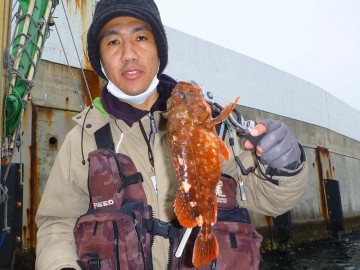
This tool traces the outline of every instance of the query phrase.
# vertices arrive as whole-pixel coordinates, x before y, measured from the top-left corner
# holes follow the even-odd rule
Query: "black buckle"
[[[154,218],[149,220],[146,220],[145,224],[146,228],[146,229],[150,234],[162,236],[167,239],[170,238],[179,238],[180,236],[180,229],[175,227],[171,223],[162,221],[158,219]]]
[[[100,260],[98,259],[90,259],[88,262],[89,269],[92,270],[100,270]]]

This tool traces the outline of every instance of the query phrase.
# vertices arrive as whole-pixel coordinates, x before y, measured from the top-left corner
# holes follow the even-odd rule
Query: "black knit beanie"
[[[168,61],[168,48],[166,35],[157,6],[153,0],[100,0],[96,5],[92,23],[89,28],[87,36],[88,56],[95,72],[104,79],[106,78],[101,69],[98,37],[101,30],[105,24],[115,17],[124,16],[128,16],[137,18],[147,22],[151,26],[156,43],[160,64],[158,75],[162,73],[166,66]]]

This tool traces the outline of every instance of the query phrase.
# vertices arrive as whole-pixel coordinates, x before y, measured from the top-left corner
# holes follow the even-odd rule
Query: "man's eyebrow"
[[[152,33],[152,30],[150,26],[146,25],[140,25],[142,26],[138,26],[133,29],[132,32],[134,32],[147,31]]]
[[[139,25],[141,26],[137,26],[132,29],[131,28],[131,32],[136,33],[136,32],[145,31],[152,33],[152,30],[150,26],[146,25]],[[101,40],[106,37],[112,35],[118,35],[122,33],[117,30],[114,29],[110,29],[104,33],[100,35],[99,40]]]
[[[119,33],[118,31],[114,29],[111,29],[109,30],[104,33],[103,33],[99,36],[99,40],[101,40],[106,37],[112,35],[118,35]]]

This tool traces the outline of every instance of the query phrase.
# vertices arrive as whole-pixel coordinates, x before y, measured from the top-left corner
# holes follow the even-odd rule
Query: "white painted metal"
[[[236,96],[241,96],[239,104],[324,127],[354,139],[360,141],[360,113],[317,86],[294,76],[251,58],[173,29],[167,27],[166,30],[169,42],[169,63],[165,72],[179,80],[194,80],[207,89],[219,94],[222,98],[218,102],[225,103],[233,101]],[[91,21],[95,2],[91,0],[85,5],[79,7],[78,1],[64,1],[66,12],[70,20],[71,30],[75,39],[75,44],[81,58],[81,62],[84,68],[91,68],[85,55],[87,29]],[[55,12],[55,20],[58,26],[65,48],[71,66],[80,67],[64,13],[63,7],[60,3]],[[57,35],[53,33],[47,41],[43,55],[43,59],[62,64],[66,64],[63,50],[60,45]]]
[[[75,1],[59,0],[59,4],[54,11],[54,20],[57,26],[64,48],[64,50],[61,45],[57,33],[51,33],[45,44],[43,52],[42,58],[49,61],[61,64],[68,65],[64,56],[65,52],[71,66],[80,68],[78,57],[76,51],[77,50],[80,58],[81,64],[84,68],[89,69],[91,68],[88,63],[87,58],[84,52],[86,52],[86,40],[87,30],[91,22],[95,4],[94,0],[80,1]],[[75,43],[71,40],[73,35]],[[66,13],[64,13],[64,7]]]
[[[224,103],[229,103],[237,96],[241,96],[239,104],[272,113],[324,127],[360,141],[360,113],[322,89],[308,82],[256,60],[235,52],[196,38],[167,27],[167,32],[170,46],[169,55],[170,53],[169,64],[165,72],[174,76],[179,80],[194,80],[204,87],[222,96]]]

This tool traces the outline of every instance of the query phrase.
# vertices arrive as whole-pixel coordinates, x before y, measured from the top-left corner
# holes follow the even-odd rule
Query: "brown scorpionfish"
[[[210,106],[206,101],[202,94],[202,89],[197,85],[185,82],[179,82],[174,89],[171,96],[167,102],[168,118],[168,132],[171,151],[179,183],[176,197],[174,205],[174,211],[182,227],[191,228],[199,225],[200,229],[195,241],[192,262],[196,268],[209,263],[218,256],[219,250],[217,240],[212,231],[212,225],[217,221],[217,204],[216,187],[221,176],[221,172],[222,162],[221,157],[228,159],[230,155],[226,145],[217,134],[215,129],[215,125],[225,120],[234,108],[239,98],[237,98],[233,104],[228,104],[216,118],[212,118],[212,111]]]

